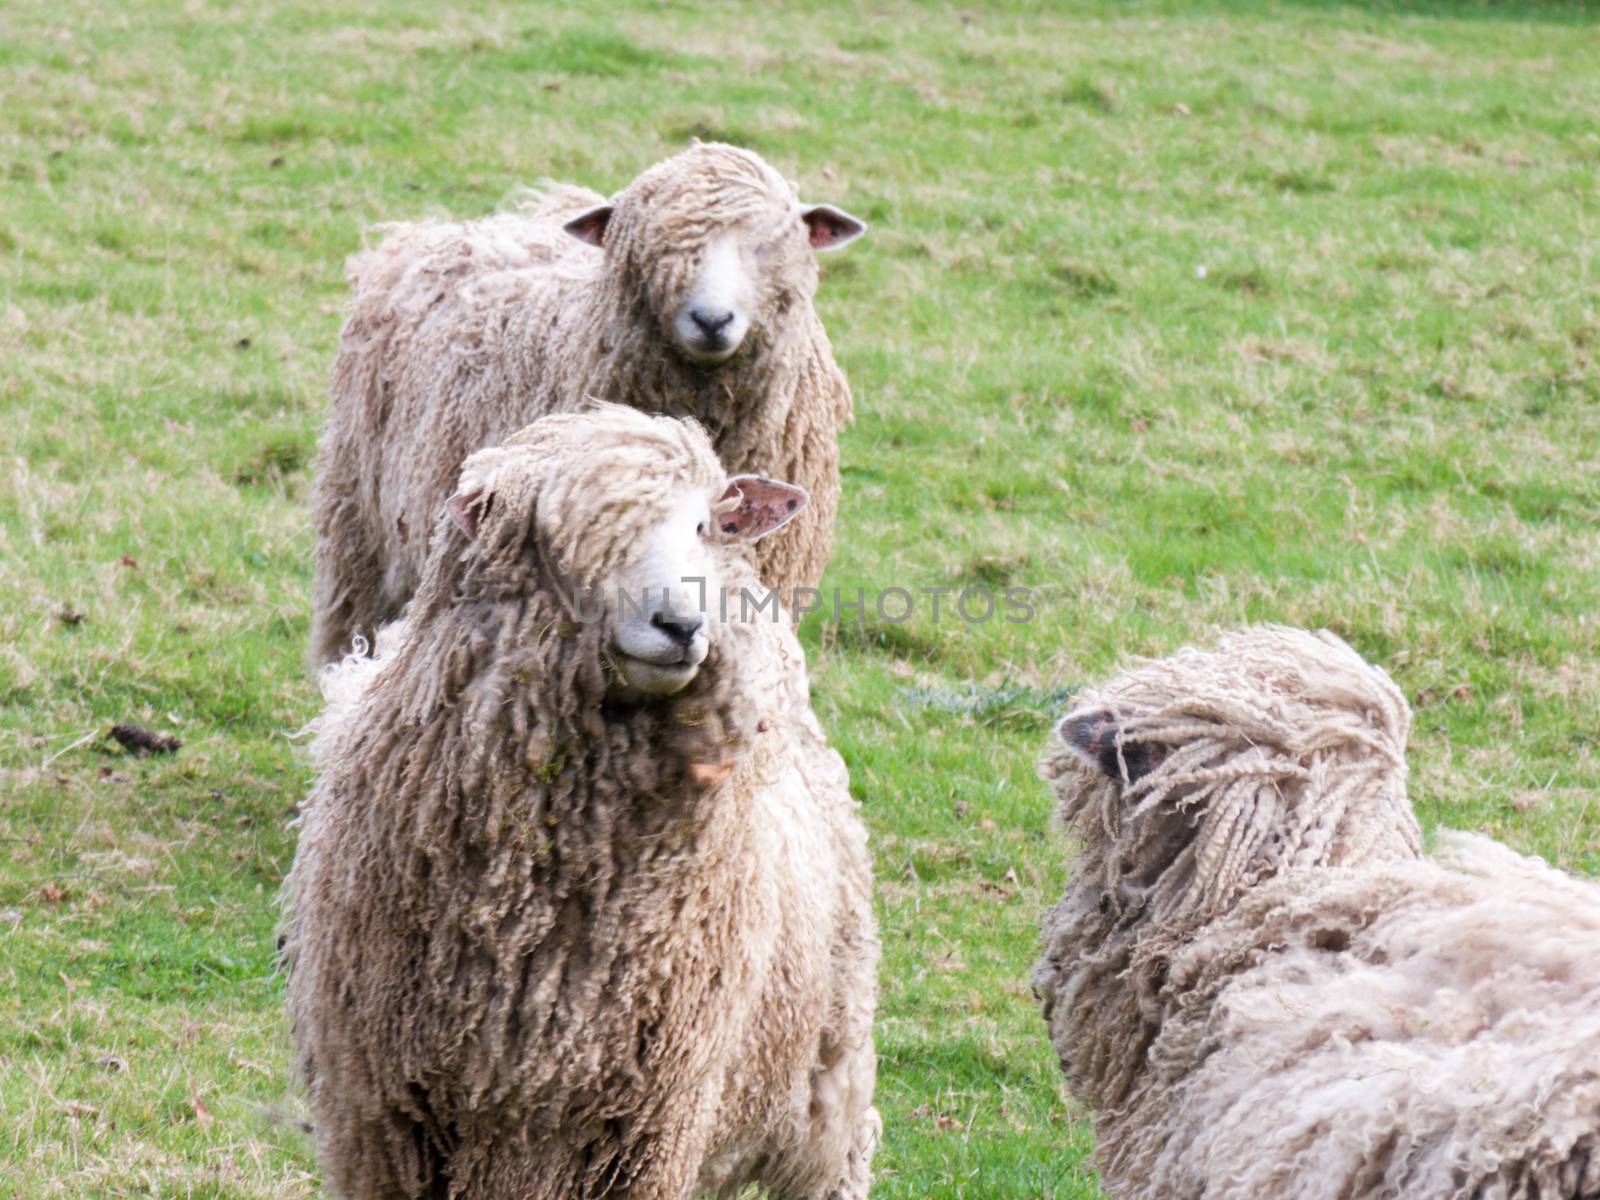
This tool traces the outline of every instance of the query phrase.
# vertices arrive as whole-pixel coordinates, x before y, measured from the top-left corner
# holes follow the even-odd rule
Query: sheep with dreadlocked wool
[[[815,252],[844,245],[863,232],[862,222],[827,204],[801,204],[791,185],[756,153],[707,142],[650,167],[611,201],[581,186],[556,186],[521,209],[464,223],[426,222],[387,225],[382,243],[349,263],[353,294],[334,369],[332,402],[316,469],[312,658],[327,663],[395,617],[418,585],[439,513],[464,458],[549,413],[570,410],[593,398],[699,421],[729,471],[769,473],[805,487],[812,501],[794,523],[757,547],[757,572],[791,615],[804,604],[795,592],[816,586],[828,557],[839,490],[837,437],[851,414],[851,394],[812,302],[819,281]]]
[[[878,955],[866,838],[840,757],[828,747],[809,704],[804,655],[787,622],[719,597],[756,588],[751,545],[804,510],[804,491],[770,478],[725,475],[704,433],[691,423],[610,405],[543,418],[502,445],[471,456],[435,533],[428,568],[403,620],[381,633],[375,657],[352,656],[325,674],[328,706],[315,737],[317,771],[286,890],[285,962],[291,1028],[327,1186],[339,1200],[554,1200],[731,1197],[752,1182],[785,1200],[864,1200],[878,1131],[872,1030]]]
[[[1392,681],[1334,636],[1263,626],[1139,666],[1082,700],[1059,724],[1040,765],[1083,849],[1063,899],[1046,915],[1034,984],[1071,1091],[1093,1109],[1101,1183],[1113,1200],[1379,1200],[1568,1200],[1600,1196],[1600,888],[1476,835],[1445,833],[1427,857],[1405,792],[1408,707]]]

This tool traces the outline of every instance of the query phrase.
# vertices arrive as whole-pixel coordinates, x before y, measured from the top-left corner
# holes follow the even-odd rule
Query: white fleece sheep
[[[873,1105],[876,944],[865,837],[839,756],[828,748],[809,705],[803,653],[786,623],[719,614],[718,585],[756,586],[746,544],[799,512],[803,493],[770,480],[726,476],[703,433],[690,423],[607,406],[548,418],[466,462],[416,598],[369,659],[353,658],[327,672],[329,705],[315,743],[318,771],[286,889],[288,1000],[298,1064],[310,1092],[320,1161],[331,1194],[345,1200],[452,1197],[492,1200],[730,1196],[752,1181],[789,1200],[863,1200],[880,1123]],[[685,576],[706,580],[709,615],[697,612]]]
[[[1408,707],[1389,679],[1332,635],[1258,627],[1135,669],[1088,697],[1061,722],[1040,766],[1084,848],[1063,900],[1048,913],[1034,982],[1071,1090],[1094,1109],[1101,1183],[1113,1200],[1368,1200],[1565,1200],[1600,1196],[1600,888],[1475,835],[1441,834],[1436,855],[1425,859],[1404,787]]]
[[[700,421],[729,471],[769,473],[804,486],[812,502],[798,520],[758,548],[757,571],[792,612],[795,588],[815,586],[827,561],[838,494],[837,435],[851,413],[850,393],[812,303],[818,280],[814,251],[842,245],[864,230],[859,221],[828,205],[801,205],[790,185],[756,154],[728,146],[702,143],[647,170],[610,202],[588,189],[560,186],[523,209],[462,224],[431,222],[390,225],[380,246],[351,259],[352,304],[334,370],[332,404],[317,467],[313,506],[316,534],[312,656],[325,663],[396,616],[417,585],[436,519],[464,458],[540,417],[597,398]]]

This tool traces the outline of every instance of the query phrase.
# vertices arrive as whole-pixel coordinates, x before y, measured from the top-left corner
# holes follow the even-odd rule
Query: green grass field
[[[306,671],[309,475],[343,300],[342,261],[378,219],[489,212],[541,177],[614,188],[696,136],[744,143],[873,226],[868,238],[826,261],[820,305],[858,401],[843,447],[846,492],[830,585],[1032,587],[1034,623],[808,622],[818,708],[845,756],[875,839],[883,954],[878,1197],[1094,1197],[1085,1124],[1065,1097],[1026,982],[1039,912],[1061,889],[1068,855],[1031,762],[1065,696],[1132,653],[1161,653],[1230,625],[1264,619],[1332,628],[1389,668],[1416,706],[1412,789],[1426,821],[1481,829],[1572,868],[1600,873],[1600,262],[1600,19],[1580,5],[1054,4],[474,4],[452,13],[418,0],[333,0],[263,5],[8,1],[0,25],[0,1197],[298,1198],[319,1195],[273,972],[274,895],[292,854],[291,816],[309,773],[294,733],[317,709]],[[176,756],[135,760],[103,735],[126,719],[181,737]]]

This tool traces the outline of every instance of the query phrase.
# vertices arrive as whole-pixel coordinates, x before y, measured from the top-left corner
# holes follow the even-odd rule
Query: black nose
[[[691,318],[707,338],[719,336],[723,329],[733,321],[734,314],[731,310],[721,312],[696,309],[691,311]]]
[[[696,613],[686,615],[657,613],[651,617],[651,624],[659,629],[680,646],[688,647],[704,624],[703,615]]]

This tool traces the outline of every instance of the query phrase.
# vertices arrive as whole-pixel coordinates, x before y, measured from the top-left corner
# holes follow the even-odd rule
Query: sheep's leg
[[[700,1161],[706,1153],[712,1117],[696,1104],[677,1127],[665,1130],[628,1132],[613,1126],[588,1143],[568,1131],[510,1133],[496,1126],[472,1130],[450,1157],[448,1172],[454,1191],[450,1200],[635,1200],[692,1200],[696,1195]],[[419,1200],[433,1200],[425,1193]]]
[[[344,1200],[448,1200],[450,1184],[446,1157],[430,1140],[422,1126],[402,1113],[393,1113],[387,1118],[341,1120],[331,1112],[319,1113],[316,1123],[321,1163],[329,1196]]]
[[[829,1172],[823,1176],[820,1188],[797,1191],[781,1190],[774,1192],[774,1196],[787,1200],[866,1200],[869,1192],[871,1159],[883,1133],[881,1119],[875,1107],[869,1107],[857,1118],[847,1150],[842,1160],[831,1165]]]
[[[625,1147],[614,1190],[608,1189],[604,1195],[622,1200],[690,1200],[700,1194],[699,1181],[701,1165],[709,1152],[721,1095],[720,1083],[703,1085],[697,1093],[684,1096],[674,1124],[645,1134]]]
[[[869,1191],[871,1159],[882,1137],[882,1122],[876,1107],[869,1107],[858,1120],[842,1176],[835,1187],[826,1193],[826,1200],[866,1200]]]
[[[865,1200],[869,1189],[871,1160],[882,1134],[882,1120],[871,1102],[876,1064],[870,1029],[863,1029],[850,1049],[824,1038],[821,1061],[813,1073],[807,1128],[798,1144],[791,1143],[775,1153],[762,1178],[775,1200]]]
[[[570,1200],[590,1194],[583,1185],[585,1163],[572,1147],[548,1138],[530,1140],[491,1129],[478,1131],[450,1157],[448,1182],[436,1195],[425,1194],[418,1200]]]
[[[661,1161],[623,1187],[605,1194],[623,1200],[689,1200],[697,1194],[698,1162],[689,1160],[687,1155],[674,1154],[669,1160]]]

